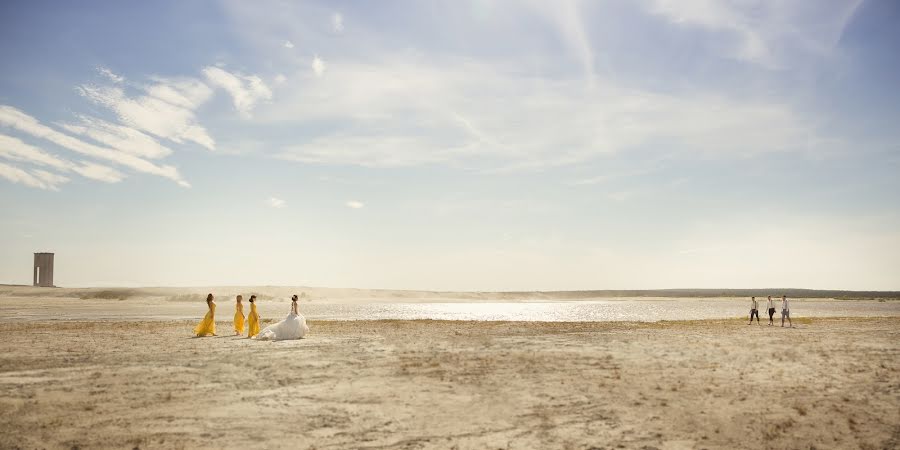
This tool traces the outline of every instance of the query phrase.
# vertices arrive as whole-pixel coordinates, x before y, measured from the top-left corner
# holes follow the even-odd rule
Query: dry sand
[[[0,448],[662,448],[898,448],[900,442],[900,318],[806,320],[795,329],[752,325],[739,320],[645,323],[540,323],[396,321],[314,322],[308,340],[262,343],[233,337],[190,338],[191,322],[0,322]],[[220,334],[229,329],[230,323],[219,322]]]

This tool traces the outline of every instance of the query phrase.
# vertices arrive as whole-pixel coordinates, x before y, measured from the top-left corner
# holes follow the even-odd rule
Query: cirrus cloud
[[[47,141],[59,146],[86,156],[111,162],[140,172],[164,177],[173,180],[185,188],[191,185],[181,177],[176,167],[171,166],[161,166],[131,154],[85,142],[43,124],[33,117],[13,107],[5,105],[0,105],[0,126],[5,126]],[[97,169],[95,168],[88,173],[97,173]]]
[[[232,98],[235,109],[245,118],[249,118],[254,107],[261,102],[272,98],[272,93],[270,89],[263,81],[260,77],[253,75],[248,76],[239,74],[234,74],[217,67],[211,66],[202,70],[207,79],[212,85],[224,89]]]

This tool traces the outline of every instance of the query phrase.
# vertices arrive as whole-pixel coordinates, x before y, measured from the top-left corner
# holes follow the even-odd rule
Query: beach
[[[660,322],[600,322],[392,321],[311,321],[309,338],[295,341],[261,342],[230,336],[230,323],[219,319],[219,337],[191,338],[192,320],[127,321],[51,320],[3,321],[0,330],[0,448],[641,448],[898,448],[900,440],[900,317],[796,319],[794,329],[747,324],[745,319]]]

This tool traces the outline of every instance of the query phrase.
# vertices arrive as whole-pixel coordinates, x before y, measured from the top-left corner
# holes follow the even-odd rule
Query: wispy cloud
[[[693,26],[731,34],[735,44],[728,48],[730,57],[770,67],[777,67],[790,62],[784,52],[795,50],[824,54],[830,51],[841,35],[845,26],[863,0],[827,0],[812,3],[796,2],[734,2],[710,0],[650,0],[644,2],[649,12],[665,18],[674,23],[686,26]]]
[[[121,83],[125,81],[125,78],[121,76],[116,74],[106,67],[101,66],[97,67],[97,71],[103,76],[115,83]]]
[[[109,183],[115,183],[120,181],[126,177],[122,173],[115,169],[104,165],[88,162],[83,162],[79,165],[76,165],[72,170],[82,176],[88,178]],[[184,181],[177,182],[184,187],[189,187],[190,185]]]
[[[200,126],[197,122],[195,110],[212,96],[212,90],[205,84],[196,79],[188,78],[171,79],[157,78],[153,84],[137,86],[144,95],[130,96],[120,87],[85,85],[78,87],[79,93],[96,104],[106,107],[116,113],[122,123],[139,130],[180,143],[188,141],[196,143],[211,150],[215,148],[215,143],[204,127]]]
[[[331,22],[331,26],[332,30],[336,33],[341,33],[344,29],[344,22],[342,14],[338,12],[332,13]]]
[[[289,40],[285,40],[282,45],[286,48],[288,49],[292,49],[295,47],[293,43]]]
[[[72,163],[59,158],[40,149],[30,145],[14,137],[0,134],[0,157],[11,160],[18,161],[26,161],[34,164],[51,167],[60,170],[70,170]]]
[[[176,168],[171,166],[160,166],[146,160],[130,154],[85,142],[41,124],[38,120],[13,107],[5,105],[0,105],[0,126],[5,126],[47,141],[72,151],[91,157],[111,162],[140,172],[164,177],[172,180],[185,187],[190,186],[181,176]],[[101,172],[96,166],[86,173],[96,174]]]
[[[270,197],[266,202],[267,205],[274,208],[283,208],[286,204],[287,203],[283,200],[275,197]]]
[[[261,78],[255,75],[251,75],[247,76],[239,74],[234,74],[217,67],[209,66],[202,71],[212,85],[222,88],[231,95],[235,109],[244,117],[250,117],[254,107],[262,101],[269,100],[272,98],[272,93],[269,87],[265,84]]]
[[[441,63],[436,61],[390,59],[374,64],[335,63],[335,70],[317,82],[315,88],[297,87],[290,89],[258,119],[285,122],[329,121],[342,124],[339,132],[318,134],[301,143],[283,147],[280,157],[297,161],[384,167],[439,163],[502,170],[533,170],[573,164],[662,141],[673,151],[718,155],[740,156],[807,148],[810,138],[819,134],[813,123],[787,105],[776,101],[736,99],[717,94],[692,93],[683,95],[641,91],[597,77],[598,88],[587,91],[578,79],[542,80],[496,64],[470,62]]]
[[[345,205],[346,206],[352,209],[359,209],[364,207],[364,203],[355,200],[351,200],[346,202]]]
[[[574,186],[592,185],[604,183],[617,179],[636,177],[642,176],[654,172],[658,168],[655,166],[617,172],[610,172],[568,182],[567,184]]]
[[[62,124],[63,128],[69,132],[87,137],[112,148],[141,157],[153,159],[165,157],[172,153],[171,149],[161,144],[154,138],[133,128],[86,116],[79,116],[80,122]]]
[[[315,55],[313,61],[312,59],[311,67],[316,76],[321,77],[325,70],[326,66],[324,61],[317,55]]]
[[[109,183],[120,182],[124,177],[122,173],[110,167],[87,162],[77,164],[73,162],[65,160],[26,143],[14,137],[0,134],[0,157],[14,161],[25,162],[36,165],[48,167],[63,172],[73,172],[88,178]],[[45,180],[50,179],[45,176]]]
[[[535,2],[528,4],[536,9],[536,13],[542,18],[550,22],[565,43],[567,48],[580,61],[588,88],[593,88],[595,84],[594,50],[585,28],[577,0],[562,0],[558,2]]]
[[[29,187],[47,190],[58,190],[59,185],[68,181],[66,177],[52,174],[42,170],[35,170],[32,174],[21,168],[0,162],[0,177],[4,178],[11,182],[25,185]]]

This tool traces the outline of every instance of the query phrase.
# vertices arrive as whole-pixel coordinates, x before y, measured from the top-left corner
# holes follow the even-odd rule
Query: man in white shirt
[[[783,328],[785,318],[787,318],[789,323],[790,327],[792,327],[792,322],[790,316],[790,307],[789,302],[785,295],[783,295],[782,300],[782,306],[781,325]]]
[[[776,310],[771,296],[767,296],[767,310],[769,317],[769,326],[772,326],[774,323],[773,318]]]
[[[759,326],[758,303],[756,299],[755,301],[755,297],[751,297],[751,301],[750,322],[747,324],[751,326],[754,315],[756,316],[757,322]]]

